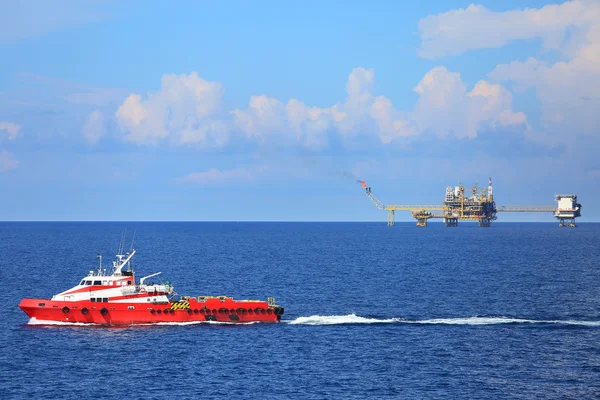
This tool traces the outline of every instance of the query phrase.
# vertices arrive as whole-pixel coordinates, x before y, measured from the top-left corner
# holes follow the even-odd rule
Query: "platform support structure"
[[[478,219],[478,223],[479,227],[490,227],[491,223],[491,222],[490,218],[485,217]]]
[[[389,210],[388,215],[388,226],[393,227],[395,225],[394,216],[394,210]]]
[[[444,222],[446,227],[458,227],[458,218],[452,217],[449,218],[447,217]]]
[[[427,227],[427,222],[428,218],[417,218],[417,221],[416,226],[419,227]]]
[[[559,227],[576,227],[575,218],[559,218]]]

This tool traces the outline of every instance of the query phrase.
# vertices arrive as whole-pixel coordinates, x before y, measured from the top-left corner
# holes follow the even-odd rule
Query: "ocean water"
[[[600,398],[600,224],[582,224],[576,229],[559,228],[555,223],[497,223],[487,229],[468,224],[449,229],[438,223],[421,230],[412,223],[401,223],[392,228],[379,223],[0,223],[0,305],[0,398],[5,399],[165,399],[216,398],[239,399],[373,399],[465,398],[469,399]],[[238,298],[275,299],[286,308],[281,324],[208,324],[145,326],[118,328],[33,324],[17,306],[22,297],[48,297],[72,286],[97,265],[96,254],[102,253],[108,266],[126,229],[128,248],[135,230],[135,267],[138,277],[158,271],[183,295],[226,295]]]

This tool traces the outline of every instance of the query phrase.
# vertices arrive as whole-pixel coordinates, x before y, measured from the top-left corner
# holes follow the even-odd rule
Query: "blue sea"
[[[0,223],[0,305],[0,398],[5,399],[288,399],[528,399],[561,398],[585,399],[600,398],[600,224],[582,223],[578,228],[559,228],[556,223],[497,223],[486,229],[467,223],[451,229],[437,223],[419,229],[412,223],[398,223],[393,229],[382,223],[311,223],[47,222],[41,223]],[[48,297],[77,284],[84,275],[97,268],[97,253],[102,253],[107,267],[126,231],[125,248],[130,248],[134,233],[135,269],[138,277],[160,271],[180,295],[220,295],[265,300],[271,295],[286,309],[280,324],[227,325],[210,323],[116,328],[31,324],[17,305],[22,297]]]

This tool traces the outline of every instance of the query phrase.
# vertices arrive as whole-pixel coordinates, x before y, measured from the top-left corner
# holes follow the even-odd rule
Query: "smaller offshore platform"
[[[575,218],[580,217],[581,215],[581,205],[577,201],[577,196],[570,194],[560,194],[555,196],[555,200],[558,204],[557,208],[554,212],[555,217],[560,221],[559,226],[564,227],[566,226],[571,227],[576,227]]]
[[[555,195],[555,200],[558,204],[557,207],[551,206],[496,206],[493,195],[492,180],[490,176],[487,188],[479,189],[476,182],[468,194],[462,184],[454,187],[447,186],[444,200],[441,205],[385,205],[372,193],[371,188],[363,181],[358,181],[365,190],[366,194],[378,209],[388,211],[388,226],[393,226],[395,222],[395,211],[411,211],[419,227],[426,227],[428,219],[437,218],[442,219],[447,227],[458,227],[458,220],[471,221],[477,221],[480,227],[489,227],[497,218],[497,212],[540,212],[544,213],[551,212],[559,221],[559,227],[576,227],[575,218],[580,217],[581,204],[577,203],[577,196],[572,194]]]

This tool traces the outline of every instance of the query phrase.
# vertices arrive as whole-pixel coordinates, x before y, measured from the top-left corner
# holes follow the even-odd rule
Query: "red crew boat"
[[[39,321],[100,324],[105,325],[134,325],[139,324],[200,322],[211,321],[237,323],[260,322],[279,322],[284,312],[284,308],[275,304],[275,299],[269,296],[268,301],[252,300],[237,300],[224,296],[180,296],[177,301],[173,286],[168,283],[162,284],[154,284],[146,281],[161,272],[142,277],[136,284],[134,271],[130,264],[136,250],[123,254],[118,254],[111,274],[102,271],[102,259],[100,255],[100,266],[96,272],[92,271],[76,286],[54,296],[50,300],[24,298],[18,306],[29,316]]]

